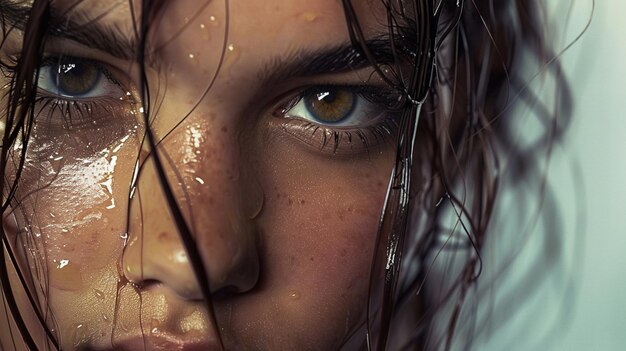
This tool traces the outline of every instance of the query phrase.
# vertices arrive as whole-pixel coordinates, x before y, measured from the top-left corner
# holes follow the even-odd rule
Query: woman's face
[[[32,278],[28,285],[50,309],[43,312],[65,350],[80,349],[218,350],[218,329],[227,350],[334,350],[364,323],[369,272],[378,222],[394,157],[395,115],[387,108],[396,97],[351,48],[342,3],[336,0],[208,1],[183,0],[167,2],[150,20],[145,59],[150,103],[140,104],[138,65],[133,60],[133,15],[140,16],[140,3],[132,12],[127,1],[107,2],[86,0],[73,7],[74,1],[59,0],[53,4],[58,21],[52,21],[39,78],[38,116],[30,140],[13,214],[3,220],[22,265]],[[143,138],[146,129],[142,113],[148,113],[168,182],[195,241],[209,282],[217,325],[212,322],[157,173],[153,151]],[[376,1],[352,1],[368,40],[382,36],[387,29],[382,6]],[[20,53],[21,34],[13,30],[2,48],[2,62]],[[36,324],[16,280],[14,276],[14,288],[31,326]],[[3,350],[12,347],[7,325],[0,323]],[[24,145],[14,145],[16,161]]]

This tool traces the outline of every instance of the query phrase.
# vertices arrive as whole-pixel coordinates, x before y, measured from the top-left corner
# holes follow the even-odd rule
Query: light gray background
[[[575,112],[566,139],[555,148],[548,175],[548,181],[558,200],[563,223],[563,250],[560,267],[550,273],[548,280],[537,286],[528,286],[531,298],[518,306],[511,306],[516,313],[509,321],[496,327],[491,336],[479,338],[472,349],[493,351],[508,350],[626,350],[626,0],[597,0],[591,24],[580,40],[562,55],[562,62],[574,94]],[[563,48],[583,30],[592,12],[592,0],[550,0],[550,15],[558,29],[547,34],[557,37],[557,46]],[[513,281],[536,262],[523,255],[516,262],[509,281]],[[567,5],[574,2],[572,13],[567,14]],[[537,239],[546,233],[539,232],[531,234]],[[531,242],[524,250],[534,249]]]

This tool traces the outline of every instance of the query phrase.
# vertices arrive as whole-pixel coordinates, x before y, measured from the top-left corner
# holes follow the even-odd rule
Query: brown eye
[[[101,73],[99,68],[95,64],[86,62],[63,62],[59,64],[50,66],[50,73],[51,79],[54,84],[58,94],[68,96],[81,96],[89,94],[95,88],[99,82]]]
[[[314,91],[306,93],[303,97],[305,106],[309,113],[319,122],[331,124],[340,122],[349,117],[355,108],[357,99],[354,93],[345,89],[335,89],[329,88],[327,89]]]
[[[398,95],[384,88],[365,86],[316,86],[304,90],[283,105],[280,110],[276,112],[275,116],[291,119],[297,119],[314,125],[345,129],[352,128],[360,128],[373,126],[394,113],[392,106],[393,102],[397,103]]]
[[[97,61],[75,57],[63,56],[46,58],[40,67],[38,81],[38,88],[51,94],[60,96],[66,98],[78,98],[82,99],[89,98],[117,95],[117,97],[124,96],[120,92],[120,86],[112,77],[112,75],[105,65]]]

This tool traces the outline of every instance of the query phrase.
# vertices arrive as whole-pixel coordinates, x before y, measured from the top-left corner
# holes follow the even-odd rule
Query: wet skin
[[[299,73],[284,68],[311,55],[349,43],[343,9],[337,0],[232,1],[227,10],[223,1],[201,2],[186,0],[167,3],[155,18],[148,36],[147,67],[152,125],[170,184],[200,252],[211,290],[217,326],[212,323],[155,170],[153,152],[142,140],[145,131],[138,87],[138,64],[115,53],[61,38],[48,39],[46,50],[57,61],[45,64],[39,88],[49,89],[61,53],[65,64],[84,61],[103,75],[89,95],[63,97],[66,104],[82,103],[93,112],[81,115],[75,110],[71,121],[64,119],[53,92],[43,92],[57,103],[42,106],[29,148],[14,213],[3,220],[25,269],[33,278],[31,287],[50,308],[48,318],[64,350],[91,349],[219,349],[218,328],[227,350],[334,350],[363,325],[370,265],[377,225],[394,156],[392,135],[374,137],[372,129],[392,118],[381,104],[359,97],[359,108],[340,125],[306,118],[301,100],[294,98],[311,88],[332,85],[386,88],[368,67],[335,72]],[[127,1],[114,5],[86,0],[71,10],[79,24],[97,17],[99,26],[118,26],[125,36],[133,30]],[[383,13],[379,2],[353,1],[365,31],[372,38],[386,31]],[[31,329],[41,346],[46,344],[24,297],[14,288]],[[17,54],[21,34],[13,33],[2,49],[2,58]],[[5,318],[0,320],[2,349],[13,349]],[[61,13],[72,1],[59,1],[54,4]],[[135,174],[137,159],[141,172]]]

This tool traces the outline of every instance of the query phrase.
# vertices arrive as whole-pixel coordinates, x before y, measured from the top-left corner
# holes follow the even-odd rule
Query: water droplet
[[[63,157],[51,157],[49,160],[50,165],[54,174],[58,174],[64,166],[65,162]]]
[[[316,20],[319,16],[319,14],[311,12],[305,12],[300,16],[307,22],[312,22]]]
[[[292,292],[289,297],[290,297],[290,299],[294,300],[298,300],[300,298],[300,294],[297,292]]]
[[[207,27],[203,22],[200,26],[201,31],[200,32],[200,38],[206,41],[210,40],[211,36],[211,34]]]
[[[78,265],[74,264],[68,260],[61,260],[57,262],[53,261],[53,262],[57,263],[57,269],[53,269],[49,270],[49,277],[50,285],[61,290],[71,291],[72,290],[77,290],[81,289],[82,282],[82,278],[81,274],[80,269]]]
[[[226,71],[229,76],[231,75],[232,68],[239,59],[241,55],[241,51],[238,47],[237,49],[234,44],[229,44],[227,48],[228,50],[225,60],[224,65],[224,67]]]
[[[97,298],[101,300],[103,300],[105,298],[105,294],[101,290],[95,289],[93,291],[96,297]]]
[[[60,260],[57,266],[58,269],[61,269],[68,265],[70,261],[66,259],[61,259],[63,260]]]
[[[195,57],[193,53],[189,53],[189,55],[188,55],[190,59],[193,59]]]
[[[80,348],[79,346],[85,343],[87,339],[87,335],[88,333],[86,329],[83,324],[73,324],[69,327],[72,328],[71,337],[73,344],[75,348]]]
[[[195,180],[199,183],[203,185],[205,184],[204,180],[201,178],[200,177],[196,177]]]
[[[210,25],[214,27],[215,27],[219,26],[219,22],[216,17],[212,15],[212,16],[209,17]]]
[[[124,240],[124,245],[126,245],[129,236],[127,232],[120,234],[120,238]]]

